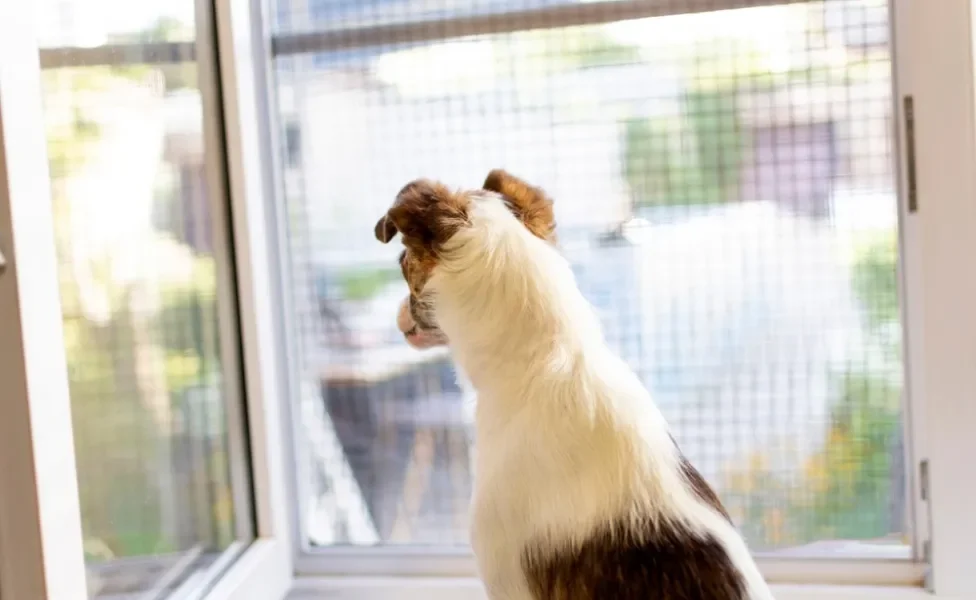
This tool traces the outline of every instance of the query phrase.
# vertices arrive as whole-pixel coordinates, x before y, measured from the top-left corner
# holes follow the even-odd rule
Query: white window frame
[[[262,65],[263,37],[254,27],[261,5],[233,0],[215,0],[215,25],[221,84],[228,190],[231,206],[231,227],[234,243],[249,430],[254,502],[257,521],[257,539],[243,558],[233,565],[206,598],[216,600],[264,600],[283,597],[291,585],[293,574],[292,496],[287,465],[291,464],[285,421],[288,394],[284,372],[282,330],[276,289],[277,256],[269,211],[270,178],[262,149],[268,151],[262,135],[265,129],[255,125],[265,118]]]
[[[0,3],[0,249],[4,264],[0,279],[0,499],[0,597],[9,600],[24,598],[77,598],[86,585],[79,502],[60,301],[46,149],[40,101],[40,81],[37,52],[32,47],[30,14],[23,3]]]
[[[902,172],[902,263],[907,302],[905,313],[912,434],[918,462],[927,464],[926,481],[917,482],[919,500],[916,506],[917,537],[929,546],[930,586],[940,597],[976,597],[976,523],[971,508],[976,496],[976,369],[976,277],[971,257],[976,256],[976,74],[976,4],[971,0],[932,2],[921,0],[894,0],[896,101],[901,121],[899,137]],[[908,140],[903,98],[911,96],[914,112],[913,140]],[[918,210],[909,212],[907,204],[913,194]],[[914,154],[914,165],[907,159]]]
[[[5,600],[33,599],[76,600],[87,597],[83,545],[60,302],[40,78],[40,65],[57,66],[58,53],[39,52],[30,3],[5,2],[0,3],[0,196],[0,249],[6,264],[0,279],[0,554],[0,596]],[[266,600],[284,597],[292,582],[293,570],[284,432],[281,416],[283,378],[278,375],[278,320],[268,291],[277,288],[271,276],[273,254],[268,244],[265,194],[261,156],[249,152],[260,145],[252,139],[257,108],[251,72],[254,37],[250,31],[249,3],[218,0],[210,27],[215,31],[221,67],[220,78],[201,60],[201,76],[209,85],[221,81],[220,94],[203,89],[204,104],[223,118],[204,132],[210,149],[225,150],[228,167],[226,179],[231,201],[231,233],[233,237],[246,402],[250,473],[254,489],[255,539],[239,552],[233,546],[220,561],[206,585],[186,591],[188,597],[218,600]],[[80,48],[74,55],[99,63],[98,52]],[[151,50],[165,54],[170,45],[163,44]]]

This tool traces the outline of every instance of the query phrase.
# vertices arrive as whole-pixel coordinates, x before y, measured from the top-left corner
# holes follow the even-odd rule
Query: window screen
[[[405,182],[424,175],[466,188],[477,187],[491,168],[502,167],[547,190],[555,201],[560,242],[583,291],[599,312],[609,342],[650,388],[683,450],[718,491],[755,550],[788,553],[908,557],[901,335],[897,277],[897,206],[891,130],[891,67],[887,2],[864,0],[801,2],[573,2],[566,0],[484,0],[476,2],[277,0],[274,45],[286,238],[294,343],[299,348],[301,453],[312,467],[301,481],[305,496],[304,532],[312,544],[464,545],[471,479],[473,400],[458,387],[447,351],[416,352],[405,345],[393,320],[404,289],[393,248],[375,242],[371,229]]]

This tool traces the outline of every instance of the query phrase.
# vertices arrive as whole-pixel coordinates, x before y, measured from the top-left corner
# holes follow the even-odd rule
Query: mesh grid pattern
[[[906,521],[899,302],[897,292],[897,202],[892,164],[890,60],[886,1],[834,0],[721,10],[634,19],[632,2],[599,3],[599,24],[566,23],[568,10],[541,26],[535,11],[531,27],[505,14],[573,3],[519,0],[477,2],[276,0],[278,47],[293,49],[276,57],[290,288],[305,391],[300,399],[303,452],[312,458],[306,533],[314,544],[465,544],[470,474],[472,403],[458,388],[446,353],[410,351],[395,329],[394,314],[405,289],[394,258],[398,248],[379,245],[369,233],[403,183],[424,175],[467,189],[479,185],[490,168],[502,167],[547,190],[555,200],[560,241],[584,293],[600,312],[609,341],[650,387],[683,450],[718,490],[755,550],[854,546],[854,553],[904,549]],[[487,33],[471,34],[470,16],[495,15]],[[317,47],[314,36],[289,41],[290,34],[329,30]],[[682,3],[651,3],[676,13]]]
[[[132,63],[148,42],[194,39],[193,2],[171,3],[169,7],[113,7],[80,0],[60,0],[43,7],[39,33],[47,66],[42,73],[42,95],[50,169],[75,446],[90,598],[110,599],[150,598],[177,588],[189,573],[205,568],[237,538],[228,444],[227,404],[231,399],[222,376],[212,204],[205,173],[202,101],[196,63],[191,55],[175,53],[176,62],[158,65]],[[78,44],[92,56],[102,47],[118,45],[124,50],[97,56],[107,64],[77,67]]]
[[[418,22],[438,21],[451,18],[490,15],[513,10],[528,10],[568,4],[565,0],[468,0],[404,1],[400,0],[360,2],[353,0],[309,0],[295,3],[282,2],[277,4],[275,29],[281,33],[294,33],[330,29],[338,29]]]

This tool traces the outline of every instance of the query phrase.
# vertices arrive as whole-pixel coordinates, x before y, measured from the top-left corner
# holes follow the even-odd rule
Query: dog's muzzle
[[[446,344],[448,339],[440,330],[421,327],[413,316],[411,309],[411,304],[410,297],[408,296],[401,302],[397,316],[397,324],[398,328],[403,334],[408,344],[417,349],[424,349]]]

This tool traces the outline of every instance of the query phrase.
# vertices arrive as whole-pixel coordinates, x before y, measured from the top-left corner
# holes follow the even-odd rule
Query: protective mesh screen
[[[289,291],[302,388],[300,399],[301,451],[311,466],[305,478],[305,532],[314,544],[464,544],[471,479],[472,403],[456,385],[447,351],[416,352],[405,345],[393,319],[406,289],[395,258],[400,248],[376,243],[371,228],[406,182],[424,175],[464,188],[478,187],[489,170],[500,166],[543,188],[555,199],[560,242],[584,293],[600,313],[608,340],[649,386],[682,449],[718,491],[754,549],[907,556],[899,301],[897,290],[897,204],[893,171],[888,6],[884,1],[834,0],[726,9],[731,2],[444,1],[277,2],[276,71]]]

